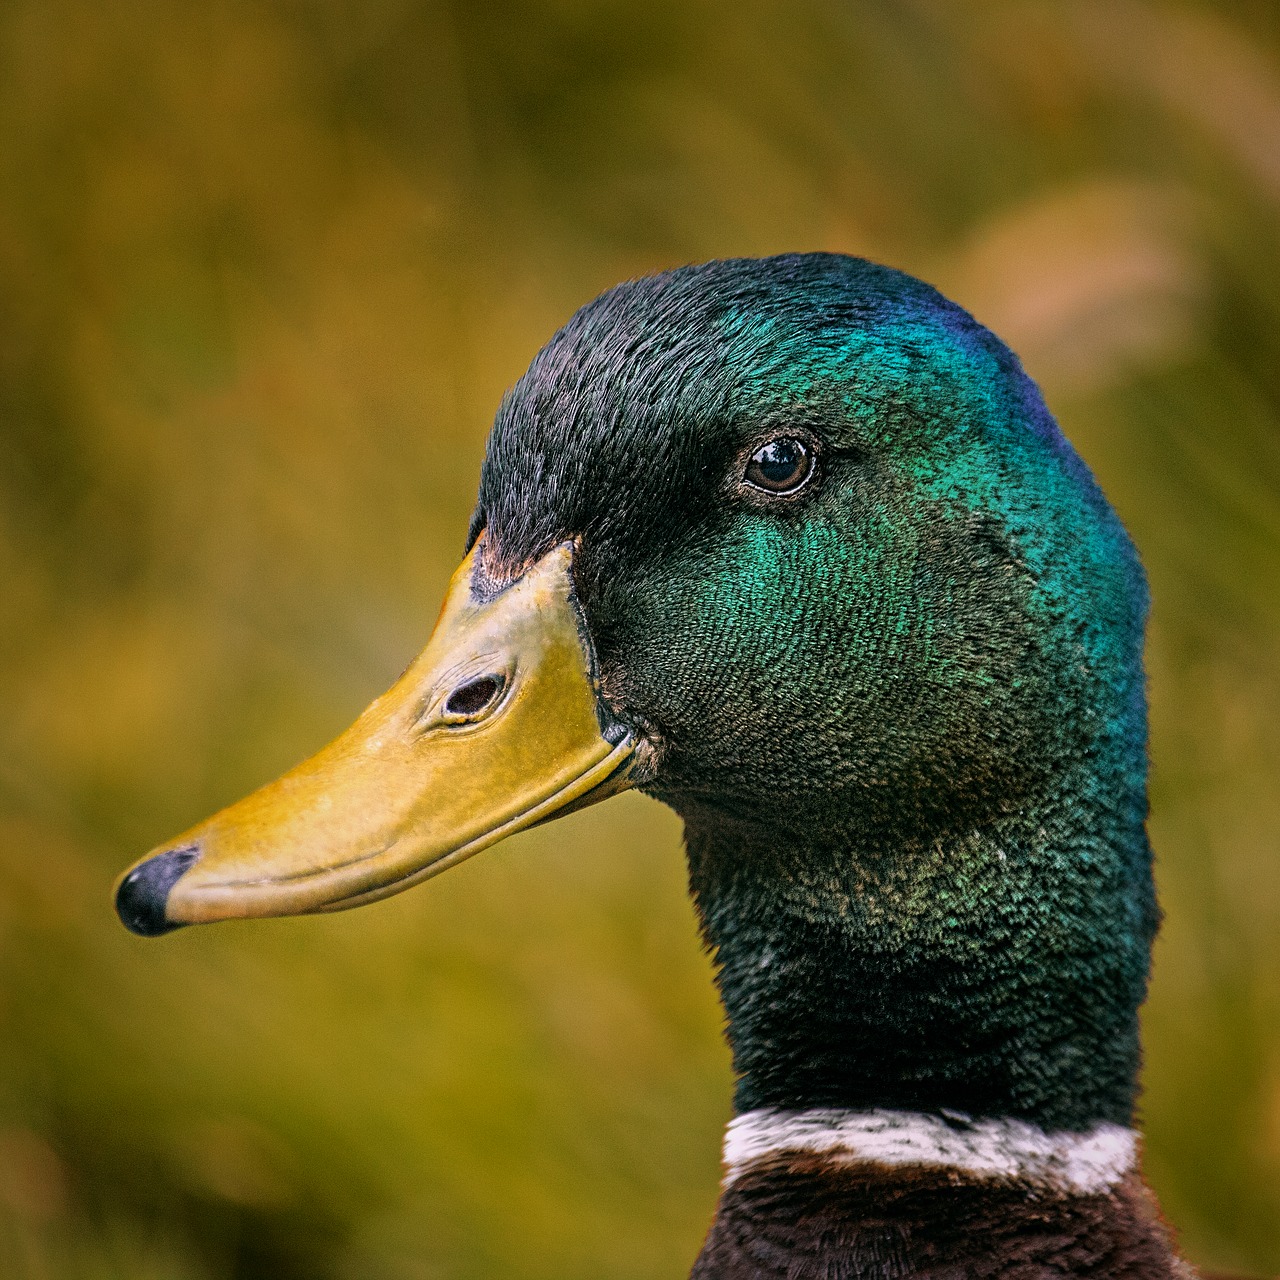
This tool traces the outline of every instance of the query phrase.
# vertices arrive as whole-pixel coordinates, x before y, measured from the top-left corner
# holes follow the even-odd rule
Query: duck
[[[689,884],[725,1013],[735,1084],[719,1202],[692,1280],[834,1277],[1192,1277],[1141,1171],[1139,1020],[1159,918],[1147,831],[1146,578],[1128,533],[1011,350],[963,309],[911,275],[849,255],[807,253],[689,265],[620,284],[577,311],[502,399],[489,437],[465,551],[425,650],[342,736],[294,770],[147,855],[118,879],[114,902],[123,924],[144,937],[209,921],[341,910],[398,893],[519,831],[632,788],[665,802],[683,819]]]

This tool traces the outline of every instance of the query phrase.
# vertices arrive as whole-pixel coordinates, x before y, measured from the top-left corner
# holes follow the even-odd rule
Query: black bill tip
[[[165,914],[166,901],[173,885],[199,857],[199,846],[192,845],[166,851],[147,860],[132,870],[122,881],[116,894],[115,904],[120,920],[133,933],[148,937],[159,936],[180,927],[181,923],[168,921]]]

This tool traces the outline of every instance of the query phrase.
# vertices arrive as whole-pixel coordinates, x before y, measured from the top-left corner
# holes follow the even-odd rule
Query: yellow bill
[[[429,644],[398,682],[333,743],[276,781],[217,814],[135,864],[116,884],[116,906],[124,925],[143,935],[161,934],[181,925],[239,917],[272,916],[342,909],[396,893],[535,823],[624,789],[637,741],[601,707],[590,647],[572,588],[572,545],[561,544],[497,594],[486,593],[476,546],[456,572]]]

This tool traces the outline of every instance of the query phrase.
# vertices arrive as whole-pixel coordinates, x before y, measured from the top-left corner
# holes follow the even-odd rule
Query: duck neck
[[[1130,789],[1128,806],[1099,784],[1035,809],[948,836],[895,844],[802,840],[709,813],[685,812],[691,886],[714,957],[738,1082],[735,1119],[726,1138],[724,1190],[694,1276],[698,1280],[794,1275],[929,1276],[1022,1272],[1150,1280],[1187,1278],[1137,1168],[1137,1139],[1131,1126],[1139,1058],[1137,1008],[1143,998],[1156,919],[1141,788]]]
[[[1085,1132],[1099,1124],[1130,1125],[1140,1055],[1137,1010],[1144,996],[1156,916],[1144,826],[1145,802],[1092,804],[1084,798],[1106,791],[1074,788],[1029,812],[1004,816],[972,829],[893,845],[859,843],[854,836],[822,843],[700,812],[685,812],[691,887],[716,964],[737,1080],[736,1109],[892,1111],[1025,1121],[1047,1132]]]

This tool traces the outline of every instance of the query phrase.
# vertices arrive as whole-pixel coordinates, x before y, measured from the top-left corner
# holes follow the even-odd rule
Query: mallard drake
[[[466,551],[426,650],[344,735],[294,771],[152,853],[121,877],[115,899],[124,924],[145,936],[201,921],[342,909],[393,894],[528,826],[634,786],[666,802],[684,819],[692,894],[715,962],[737,1082],[719,1207],[694,1277],[1188,1276],[1141,1175],[1134,1119],[1142,1004],[1158,917],[1146,829],[1145,578],[1125,530],[1011,351],[933,288],[897,271],[838,254],[713,262],[623,284],[583,308],[553,337],[501,403],[488,445]]]

